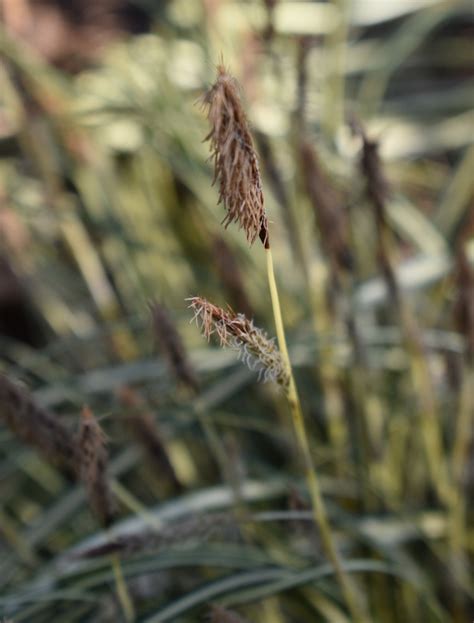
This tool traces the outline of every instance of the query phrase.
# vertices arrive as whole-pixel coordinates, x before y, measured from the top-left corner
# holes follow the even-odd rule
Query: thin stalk
[[[287,390],[287,397],[289,404],[295,433],[304,464],[305,474],[312,504],[313,517],[319,529],[323,546],[326,554],[333,565],[344,599],[354,622],[361,623],[367,623],[367,618],[362,612],[357,600],[354,589],[342,566],[334,541],[320,489],[319,482],[311,455],[308,438],[305,426],[300,402],[294,378],[288,351],[278,292],[275,278],[271,248],[266,248],[267,272],[275,324],[279,346],[281,353],[289,372],[289,384]]]
[[[111,555],[111,563],[114,576],[117,594],[122,608],[125,619],[128,623],[133,623],[135,620],[135,612],[132,600],[129,594],[122,570],[119,556],[116,553]]]
[[[331,319],[326,298],[326,291],[327,275],[322,275],[308,283],[308,290],[315,333],[322,341],[321,360],[318,367],[329,437],[331,442],[331,446],[336,450],[336,471],[341,474],[343,469],[349,437],[344,411],[344,401],[339,382],[339,375],[334,363],[334,347],[331,339],[334,326]]]
[[[459,412],[456,424],[455,436],[452,454],[451,472],[454,486],[451,498],[450,537],[450,543],[452,570],[455,578],[463,588],[469,590],[470,583],[468,558],[464,549],[467,537],[466,530],[466,500],[464,492],[463,474],[468,456],[474,417],[474,399],[472,389],[474,385],[474,366],[467,364],[464,371],[459,404]],[[459,592],[455,597],[458,605],[462,611],[462,596]]]
[[[153,528],[158,529],[162,527],[161,522],[125,487],[116,479],[110,479],[110,488],[119,501],[127,508],[134,513],[142,518],[144,522]]]

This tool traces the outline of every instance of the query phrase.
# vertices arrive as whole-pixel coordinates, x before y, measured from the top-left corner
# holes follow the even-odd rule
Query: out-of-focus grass
[[[461,247],[474,266],[473,214],[472,11],[469,2],[276,2],[270,31],[266,3],[170,1],[158,14],[153,32],[118,43],[104,52],[101,64],[68,77],[0,30],[0,251],[19,277],[37,325],[39,348],[0,335],[0,370],[28,385],[38,401],[76,430],[81,406],[88,403],[108,433],[112,476],[123,487],[115,536],[158,523],[165,526],[196,518],[196,534],[123,560],[123,570],[139,621],[199,621],[210,602],[219,602],[253,621],[348,621],[338,589],[308,516],[306,490],[300,476],[283,400],[275,388],[262,384],[228,352],[204,343],[190,322],[184,298],[195,293],[235,306],[235,291],[219,264],[215,241],[224,238],[236,260],[246,296],[258,322],[273,332],[261,248],[248,249],[236,229],[222,230],[204,137],[208,130],[198,99],[212,80],[220,53],[242,85],[252,126],[269,143],[277,174],[262,163],[268,212],[291,355],[311,436],[311,446],[345,568],[353,574],[376,622],[466,621],[472,604],[472,544],[473,430],[472,367],[452,311],[460,293],[454,266]],[[121,616],[108,559],[75,559],[73,554],[111,537],[98,529],[80,488],[0,427],[0,615],[19,621],[118,621]],[[360,142],[352,136],[345,119],[354,114],[364,122],[368,135],[378,139],[391,192],[387,207],[393,254],[404,301],[414,316],[428,376],[453,496],[440,495],[426,465],[422,402],[410,377],[411,354],[387,293],[376,251],[376,232],[357,162]],[[323,333],[315,334],[310,293],[325,293],[328,263],[303,182],[298,146],[302,113],[313,145],[350,218],[355,267],[342,301],[357,325],[364,363],[356,362],[342,309],[330,308]],[[192,396],[175,381],[154,342],[147,304],[153,298],[169,307],[200,379],[200,392]],[[137,389],[153,418],[184,491],[176,494],[126,428],[127,409],[116,394],[125,385]],[[241,536],[201,535],[198,518],[218,510],[240,511],[248,512]],[[341,446],[333,443],[322,361],[329,366],[347,434]],[[216,431],[228,458],[228,474],[220,473],[198,422],[204,417]],[[465,452],[461,482],[452,467],[462,421]],[[362,408],[368,438],[363,448],[357,428]],[[304,68],[297,65],[303,37],[308,48]],[[287,194],[283,199],[275,175]]]

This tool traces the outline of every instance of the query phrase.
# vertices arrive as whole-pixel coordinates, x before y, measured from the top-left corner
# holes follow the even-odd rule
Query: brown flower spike
[[[258,161],[246,116],[241,103],[236,80],[228,74],[223,66],[219,65],[217,69],[218,75],[215,83],[205,96],[205,103],[208,107],[208,117],[212,128],[205,140],[210,140],[215,172],[214,181],[219,180],[219,202],[223,203],[227,213],[223,221],[225,227],[234,222],[239,223],[240,228],[244,229],[249,244],[253,244],[258,236],[266,248],[269,248],[268,223],[264,205],[264,198]]]
[[[90,507],[103,526],[107,527],[112,523],[115,513],[115,508],[107,477],[108,454],[106,448],[106,438],[99,424],[88,407],[84,407],[82,411],[81,425],[78,436],[79,458],[78,473],[86,488]]]
[[[5,375],[0,373],[0,422],[2,421],[24,442],[36,448],[47,460],[60,466],[68,472],[74,472],[76,467],[77,453],[77,445],[74,436],[58,417],[39,405],[28,390],[16,384]]]
[[[259,377],[265,381],[273,381],[286,388],[289,382],[289,372],[281,355],[273,340],[268,338],[265,332],[256,326],[242,314],[236,314],[231,310],[226,311],[214,305],[202,297],[193,297],[189,299],[191,308],[196,312],[194,317],[201,326],[204,336],[209,339],[212,334],[216,334],[219,339],[221,346],[228,346],[239,351],[239,356],[250,369],[258,371]]]

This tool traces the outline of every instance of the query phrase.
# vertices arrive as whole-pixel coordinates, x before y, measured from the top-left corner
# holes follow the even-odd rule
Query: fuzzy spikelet
[[[157,302],[152,302],[150,305],[153,323],[153,328],[155,336],[160,345],[168,363],[171,371],[175,376],[177,380],[194,392],[198,390],[198,382],[197,377],[188,359],[186,351],[180,336],[165,307]]]
[[[73,472],[76,466],[77,448],[74,436],[53,414],[36,404],[32,396],[26,389],[22,389],[11,381],[4,375],[0,373],[0,420],[4,420],[7,426],[24,442],[38,449],[46,459],[63,467],[69,471]]]
[[[115,514],[115,510],[106,474],[108,459],[105,436],[100,426],[89,408],[83,407],[81,423],[78,440],[79,452],[79,458],[78,473],[86,488],[91,509],[104,527],[110,525]]]
[[[266,248],[269,248],[268,223],[264,205],[264,199],[257,156],[249,129],[248,122],[241,103],[235,79],[227,73],[223,66],[218,66],[217,80],[204,98],[208,108],[208,117],[212,128],[205,140],[210,140],[215,172],[215,181],[219,180],[219,202],[223,203],[227,213],[223,221],[225,227],[234,222],[239,223],[240,228],[244,229],[249,244],[253,244],[258,236]]]
[[[259,377],[265,381],[273,381],[286,388],[289,382],[289,372],[274,341],[268,337],[264,331],[257,327],[242,314],[236,314],[231,310],[226,311],[214,305],[201,297],[193,297],[188,299],[195,314],[194,317],[201,326],[204,336],[209,339],[212,334],[216,334],[222,346],[228,346],[239,351],[240,358],[248,365],[250,369],[258,370]]]

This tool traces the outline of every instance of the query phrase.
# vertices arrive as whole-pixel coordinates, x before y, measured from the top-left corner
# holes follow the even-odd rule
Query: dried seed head
[[[170,368],[177,380],[194,392],[198,390],[198,382],[196,374],[190,363],[182,340],[166,308],[162,305],[156,302],[151,302],[150,307],[152,317],[154,334],[163,351]]]
[[[214,181],[219,180],[219,202],[223,203],[227,213],[223,221],[225,227],[234,222],[239,223],[240,228],[244,229],[248,241],[251,245],[259,237],[266,248],[269,248],[268,223],[264,205],[264,199],[258,161],[248,124],[240,99],[236,80],[220,65],[217,69],[218,73],[216,82],[205,96],[205,102],[208,107],[208,117],[212,128],[205,140],[210,140],[215,172]]]
[[[78,460],[78,473],[86,488],[91,508],[103,526],[109,526],[113,519],[115,510],[107,478],[107,470],[108,456],[106,448],[106,437],[89,407],[83,407],[81,425],[78,438],[79,453]]]
[[[377,140],[369,139],[361,122],[354,117],[350,121],[350,125],[354,134],[358,136],[362,139],[362,151],[360,163],[360,167],[366,181],[367,187],[367,194],[375,209],[377,219],[382,222],[385,222],[385,204],[388,193],[389,186],[384,174],[382,164],[379,153],[379,146]]]
[[[400,309],[401,302],[400,297],[400,290],[395,270],[391,260],[387,236],[388,228],[386,212],[386,202],[389,186],[384,174],[382,163],[380,159],[378,141],[369,139],[361,123],[354,117],[350,121],[353,133],[361,137],[362,141],[362,152],[360,162],[360,168],[366,182],[366,192],[373,209],[375,222],[377,229],[377,250],[378,258],[384,277],[389,295],[396,309]]]
[[[0,420],[3,419],[8,427],[24,442],[38,449],[47,460],[64,467],[69,471],[73,472],[76,464],[77,447],[74,435],[50,412],[36,404],[31,394],[11,381],[4,375],[0,373]]]
[[[265,332],[256,326],[242,314],[236,314],[231,310],[226,311],[214,305],[201,297],[193,297],[189,299],[191,307],[194,311],[194,317],[201,328],[205,337],[209,339],[212,334],[216,334],[222,346],[226,346],[236,349],[239,353],[241,359],[252,369],[258,371],[259,377],[266,381],[273,381],[286,388],[289,382],[289,372],[278,349],[275,344],[273,339],[269,339]]]

